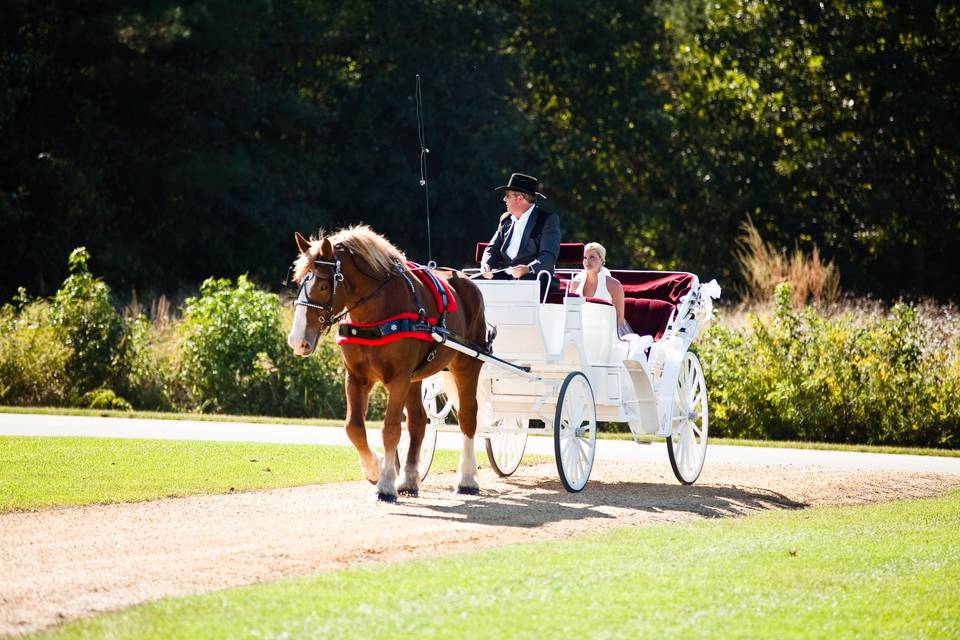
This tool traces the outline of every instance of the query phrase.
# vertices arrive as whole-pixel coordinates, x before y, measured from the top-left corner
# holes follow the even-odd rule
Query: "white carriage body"
[[[560,477],[568,491],[580,491],[585,484],[593,461],[597,422],[626,422],[635,438],[651,435],[666,438],[670,460],[679,481],[689,484],[701,473],[706,444],[707,418],[706,389],[699,361],[688,349],[698,333],[700,322],[712,315],[712,299],[719,296],[719,287],[714,281],[702,286],[695,274],[680,272],[619,271],[614,274],[638,280],[642,294],[630,296],[637,303],[649,304],[657,334],[617,337],[616,311],[612,305],[564,293],[541,300],[541,281],[475,279],[484,298],[486,321],[497,329],[491,354],[484,354],[435,333],[436,340],[484,361],[478,384],[478,437],[485,438],[489,459],[499,475],[510,475],[520,463],[528,433],[553,433]],[[439,374],[423,382],[424,401],[433,431],[444,428],[444,419],[456,402],[454,385],[447,374]],[[669,301],[644,297],[641,283],[671,277],[682,291],[670,290]],[[575,272],[558,269],[557,275],[568,281]],[[442,410],[437,400],[444,393],[450,400]]]
[[[611,306],[588,301],[580,297],[564,297],[561,303],[540,302],[540,284],[536,281],[476,280],[484,297],[487,322],[498,328],[492,351],[497,357],[525,368],[541,380],[521,377],[497,364],[486,363],[481,373],[479,399],[483,415],[479,423],[481,428],[490,424],[492,417],[540,418],[549,427],[555,409],[556,387],[570,371],[580,370],[587,376],[595,398],[598,420],[606,422],[629,422],[635,435],[654,434],[667,435],[657,414],[656,389],[664,370],[672,374],[671,361],[684,354],[698,333],[698,319],[705,305],[696,276],[690,274],[693,284],[675,309],[662,337],[655,341],[652,336],[636,336],[624,341],[617,337],[615,309]]]

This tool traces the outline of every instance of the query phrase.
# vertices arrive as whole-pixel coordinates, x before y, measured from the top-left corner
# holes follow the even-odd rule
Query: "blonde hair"
[[[601,260],[601,261],[605,263],[606,257],[606,249],[600,244],[596,242],[590,242],[585,245],[583,251],[585,255],[588,250],[593,250],[597,252]]]
[[[369,227],[361,224],[343,229],[327,237],[332,245],[341,245],[348,251],[360,256],[379,274],[385,274],[391,271],[395,262],[399,261],[404,266],[406,261],[405,255],[385,238],[375,232]],[[309,252],[301,255],[296,261],[294,267],[294,278],[296,282],[300,283],[313,266],[313,261],[317,258],[324,235],[321,230],[321,238],[311,238]]]

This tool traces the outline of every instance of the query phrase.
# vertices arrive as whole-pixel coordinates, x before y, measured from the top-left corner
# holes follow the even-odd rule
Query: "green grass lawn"
[[[129,411],[98,409],[47,407],[0,406],[0,413],[15,413],[45,415],[84,416],[164,420],[188,420],[210,422],[230,422],[272,424],[293,424],[315,426],[343,427],[344,419],[327,419],[319,418],[313,419],[225,414],[180,413],[152,411]],[[371,421],[372,424],[380,424],[375,421]]]
[[[43,638],[632,638],[636,637],[759,638],[960,638],[960,491],[939,498],[869,506],[773,512],[745,518],[629,528],[558,542],[517,544],[493,550],[334,572],[314,577],[239,588],[200,596],[166,599],[61,627]]]
[[[104,410],[72,408],[26,407],[0,406],[0,413],[17,413],[51,415],[69,415],[128,418],[174,420],[189,420],[215,422],[233,422],[267,424],[293,424],[314,426],[343,427],[343,419],[316,419],[282,418],[266,416],[250,416],[223,414],[207,414]],[[911,447],[903,447],[791,441],[769,441],[723,438],[710,438],[711,444],[829,450],[933,456],[960,457],[960,449],[942,449]],[[615,439],[631,439],[630,433],[610,432],[601,431],[597,437]],[[640,438],[644,441],[663,443],[663,439],[650,436]],[[379,426],[379,421],[370,421],[370,426]]]
[[[84,504],[146,500],[171,496],[255,490],[362,479],[355,450],[351,447],[248,443],[89,438],[0,437],[0,512]],[[455,471],[460,452],[437,450],[431,472]]]

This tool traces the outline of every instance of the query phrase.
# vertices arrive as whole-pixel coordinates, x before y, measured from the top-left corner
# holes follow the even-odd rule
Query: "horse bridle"
[[[313,260],[313,268],[301,281],[295,305],[311,308],[318,311],[321,332],[339,321],[351,311],[366,302],[382,290],[398,273],[391,273],[380,285],[349,308],[345,308],[338,313],[334,314],[333,307],[338,282],[343,282],[344,276],[341,270],[341,261],[336,256],[337,245],[335,249],[332,261],[316,259]],[[314,278],[315,268],[324,267],[332,268],[332,272],[329,278],[331,282],[331,290],[328,302],[324,304],[318,304],[309,300],[306,288],[307,283]],[[376,278],[363,272],[357,264],[357,269],[372,279]],[[402,272],[411,288],[413,286]],[[325,312],[328,317],[323,317]]]
[[[333,314],[333,306],[338,283],[343,281],[344,277],[341,271],[341,261],[334,256],[334,260],[330,261],[317,259],[313,259],[313,268],[301,281],[295,305],[311,308],[318,311],[321,328],[325,325],[332,325],[347,313],[346,308],[337,314]],[[316,277],[316,268],[331,267],[332,271],[329,278],[331,282],[331,289],[327,303],[319,304],[310,301],[307,291],[307,284]],[[323,317],[325,312],[328,317]]]

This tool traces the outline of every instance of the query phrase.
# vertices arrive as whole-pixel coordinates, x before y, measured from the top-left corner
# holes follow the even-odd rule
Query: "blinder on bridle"
[[[300,284],[297,296],[294,302],[296,306],[304,306],[318,311],[320,326],[335,324],[345,313],[333,314],[334,300],[338,283],[343,281],[344,277],[341,270],[341,261],[334,255],[334,260],[330,261],[317,259],[313,260],[313,268],[303,279]],[[330,281],[330,293],[327,302],[322,304],[313,303],[309,298],[307,284],[316,278],[316,272],[317,268],[330,268],[329,277],[322,278]]]

